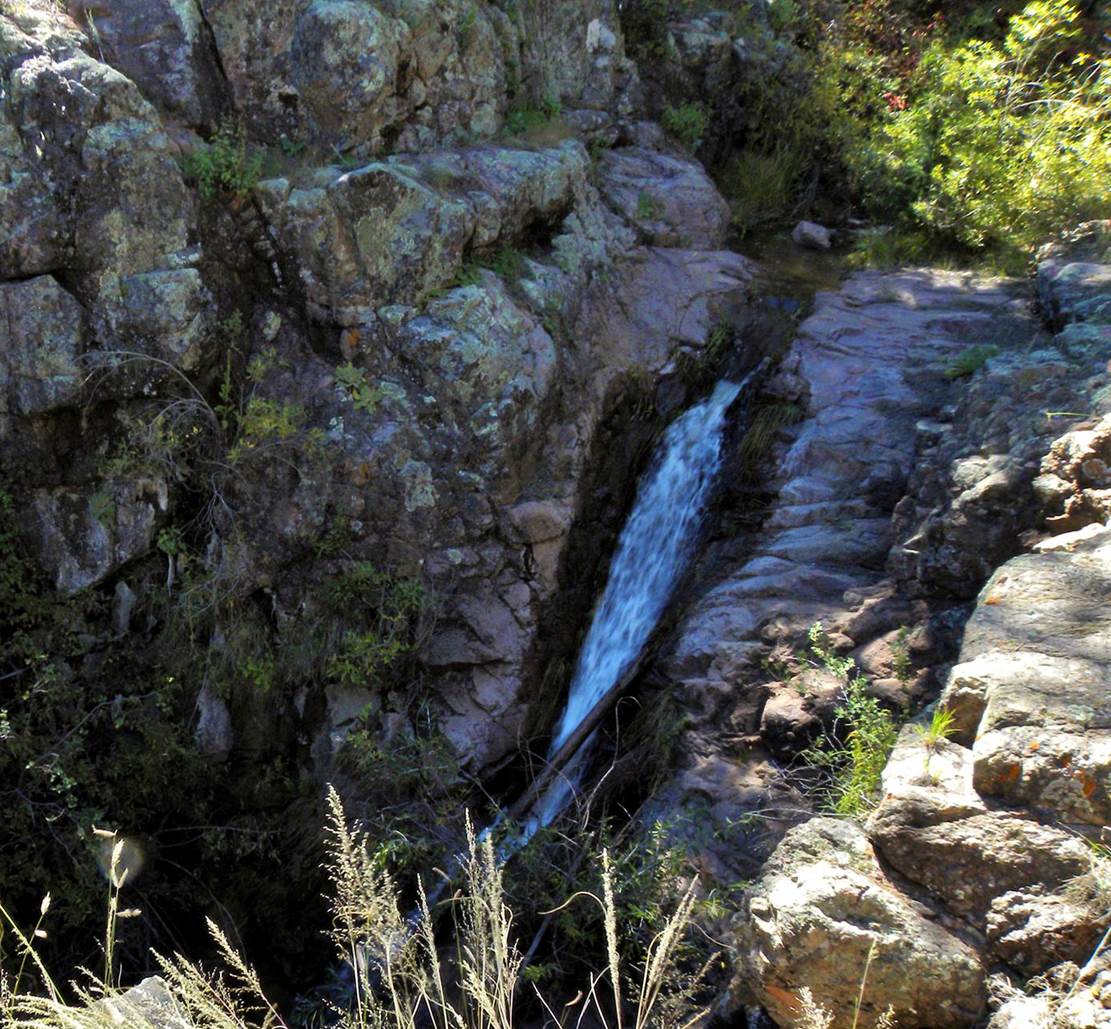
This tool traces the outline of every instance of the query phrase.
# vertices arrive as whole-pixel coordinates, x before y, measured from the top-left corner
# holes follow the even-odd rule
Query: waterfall
[[[609,693],[633,665],[656,626],[693,550],[704,508],[719,469],[726,412],[745,384],[721,381],[707,399],[689,409],[668,428],[649,470],[642,477],[632,512],[622,532],[604,590],[576,666],[563,715],[555,731],[548,754],[549,762],[605,695]],[[580,784],[591,739],[585,742],[539,800],[514,850],[559,814]]]

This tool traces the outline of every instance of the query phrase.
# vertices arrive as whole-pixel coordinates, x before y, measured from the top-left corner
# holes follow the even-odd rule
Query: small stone
[[[792,239],[796,245],[809,249],[824,250],[829,249],[832,244],[832,238],[830,230],[819,224],[807,221],[802,221],[797,224],[792,233]]]

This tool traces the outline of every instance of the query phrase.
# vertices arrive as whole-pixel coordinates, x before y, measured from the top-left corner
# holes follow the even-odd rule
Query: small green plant
[[[257,183],[262,173],[263,154],[249,147],[244,129],[224,122],[208,143],[201,144],[190,154],[185,163],[185,172],[197,180],[199,192],[207,201],[221,194],[236,196],[246,195]]]
[[[954,712],[944,707],[939,703],[934,707],[929,725],[925,727],[916,726],[925,747],[929,750],[936,750],[941,743],[955,734],[957,729]]]
[[[666,209],[664,203],[654,195],[646,191],[642,191],[638,194],[636,209],[636,216],[639,220],[650,221],[655,221],[662,217]]]
[[[413,652],[417,642],[414,630],[427,602],[422,584],[416,579],[399,578],[379,570],[369,561],[358,561],[345,568],[331,583],[329,600],[335,608],[346,613],[361,612],[370,625],[344,632],[325,666],[326,678],[346,684],[363,686],[380,682],[383,676],[397,665],[402,657]]]
[[[234,466],[249,456],[304,438],[305,411],[302,407],[292,403],[252,396],[247,402],[239,421],[237,439],[228,451],[227,458],[229,464]]]
[[[892,669],[897,680],[904,685],[910,682],[913,674],[913,663],[909,652],[908,631],[905,626],[899,629],[891,646],[892,658]]]
[[[349,362],[336,369],[336,382],[344,391],[356,410],[372,415],[385,394],[381,389],[373,386],[367,381],[366,372]]]
[[[867,693],[868,682],[862,676],[855,674],[855,663],[851,658],[837,656],[819,622],[808,633],[811,652],[819,663],[835,675],[847,678],[836,713],[841,734],[825,734],[802,754],[804,761],[827,772],[828,782],[823,800],[824,806],[834,813],[852,816],[864,815],[874,806],[883,771],[898,734],[898,728],[892,715]]]
[[[525,257],[521,251],[509,246],[500,249],[492,260],[490,267],[499,277],[511,282],[516,281],[523,277],[527,269]]]
[[[709,125],[709,115],[705,106],[699,103],[686,103],[678,106],[667,105],[661,117],[661,124],[666,131],[691,151],[697,150]]]
[[[729,347],[733,340],[733,329],[727,321],[720,321],[714,325],[707,337],[706,350],[707,357],[712,361],[717,361],[722,357]]]
[[[474,35],[477,24],[478,11],[473,3],[468,5],[459,19],[456,29],[457,38],[459,43],[460,49],[465,50],[469,47]]]
[[[945,370],[944,375],[946,379],[953,380],[969,376],[979,370],[991,359],[1001,353],[998,346],[985,344],[970,347],[961,352]]]

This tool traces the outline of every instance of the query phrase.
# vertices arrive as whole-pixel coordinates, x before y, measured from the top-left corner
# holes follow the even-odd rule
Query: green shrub
[[[670,105],[665,108],[661,117],[661,123],[664,129],[691,151],[697,149],[709,125],[709,115],[705,106],[699,103],[686,103],[676,107]]]
[[[1079,9],[1067,0],[1036,0],[1011,19],[1003,40],[974,39],[954,44],[944,37],[935,39],[926,49],[904,95],[888,94],[889,109],[844,149],[845,159],[872,209],[905,225],[972,251],[1026,250],[1065,225],[1111,215],[1111,59],[1089,50]]]
[[[248,147],[244,130],[224,123],[208,143],[201,144],[190,154],[185,163],[185,172],[197,180],[199,191],[206,200],[223,193],[239,196],[246,194],[257,184],[262,172],[263,154]]]

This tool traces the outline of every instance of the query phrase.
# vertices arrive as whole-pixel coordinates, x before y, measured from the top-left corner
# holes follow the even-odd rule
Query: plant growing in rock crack
[[[349,362],[336,369],[336,382],[342,389],[356,410],[372,415],[385,394],[380,388],[372,386],[367,379],[365,370],[356,367]]]
[[[185,160],[184,169],[186,174],[196,179],[199,191],[204,199],[209,200],[223,193],[236,197],[246,195],[258,182],[262,172],[263,154],[248,145],[244,128],[225,121],[218,129],[210,141],[199,145]]]
[[[659,198],[647,191],[641,191],[638,195],[636,209],[636,217],[641,220],[648,221],[655,221],[662,217],[666,207]]]
[[[954,712],[938,703],[934,708],[929,724],[924,727],[915,725],[916,730],[920,733],[923,744],[928,750],[933,751],[937,750],[941,743],[955,734],[957,730]]]
[[[961,352],[945,369],[944,374],[946,379],[953,380],[971,375],[982,368],[991,359],[1000,353],[999,346],[985,344],[970,347]]]
[[[749,424],[739,444],[739,455],[746,473],[751,476],[759,474],[761,467],[782,431],[805,420],[805,412],[800,405],[789,402],[759,403],[752,413]]]
[[[897,739],[898,728],[893,717],[867,690],[867,679],[855,673],[855,662],[850,658],[837,655],[820,623],[815,623],[807,633],[811,652],[819,664],[835,675],[847,680],[843,688],[833,732],[824,734],[801,755],[803,761],[824,771],[827,777],[826,784],[821,791],[823,806],[837,814],[859,816],[866,813],[874,806],[884,767]]]
[[[891,644],[892,660],[892,669],[897,680],[904,685],[909,683],[913,674],[913,664],[910,657],[908,639],[908,628],[904,626],[897,631],[895,641]]]

